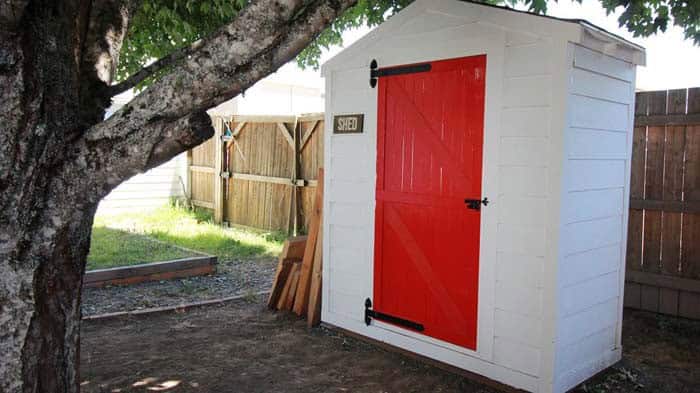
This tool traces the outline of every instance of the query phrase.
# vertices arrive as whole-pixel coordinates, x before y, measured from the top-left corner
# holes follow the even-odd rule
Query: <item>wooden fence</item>
[[[700,88],[637,93],[632,162],[629,226],[626,271],[625,306],[684,317],[700,319]]]
[[[193,204],[214,210],[215,221],[269,230],[279,230],[291,233],[303,232],[312,206],[317,173],[323,162],[323,133],[324,123],[322,114],[295,116],[236,116],[226,119],[217,117],[212,119],[217,133],[213,138],[189,152],[190,196]]]

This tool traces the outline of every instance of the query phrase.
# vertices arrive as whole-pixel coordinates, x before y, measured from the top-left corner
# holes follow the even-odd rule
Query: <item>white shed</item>
[[[531,392],[564,392],[621,359],[621,327],[636,65],[644,65],[645,49],[581,20],[562,20],[491,6],[452,0],[418,0],[322,66],[326,83],[324,240],[324,299],[321,318],[325,323]]]

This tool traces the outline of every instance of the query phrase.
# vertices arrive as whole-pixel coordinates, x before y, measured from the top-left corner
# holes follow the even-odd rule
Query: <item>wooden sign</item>
[[[348,114],[346,115],[335,115],[333,119],[333,134],[348,134],[361,133],[363,132],[364,114]]]

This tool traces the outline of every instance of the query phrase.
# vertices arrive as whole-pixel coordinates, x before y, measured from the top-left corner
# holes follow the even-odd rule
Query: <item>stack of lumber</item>
[[[319,169],[318,183],[315,194],[314,206],[308,227],[309,231],[307,236],[294,237],[286,240],[279,261],[268,302],[268,307],[275,310],[292,311],[300,316],[306,316],[309,327],[317,325],[320,321],[321,299],[322,253],[322,234],[321,227],[323,192],[323,170]]]

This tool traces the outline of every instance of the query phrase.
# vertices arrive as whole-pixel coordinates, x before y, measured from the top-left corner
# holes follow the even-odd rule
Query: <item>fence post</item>
[[[299,189],[297,182],[300,177],[300,169],[299,165],[300,155],[300,138],[298,118],[295,117],[292,130],[293,144],[293,161],[291,177],[291,199],[290,220],[291,222],[290,235],[297,236],[299,231],[298,224],[299,218]]]
[[[192,200],[192,176],[191,169],[193,161],[193,156],[192,149],[186,150],[185,184],[184,194],[185,202],[187,207],[193,207]]]
[[[214,223],[221,224],[223,220],[223,181],[229,181],[220,176],[223,169],[223,149],[226,147],[222,140],[224,124],[223,126],[224,119],[220,117],[215,117],[213,121],[214,131],[215,129],[214,139],[215,143],[214,178]]]

